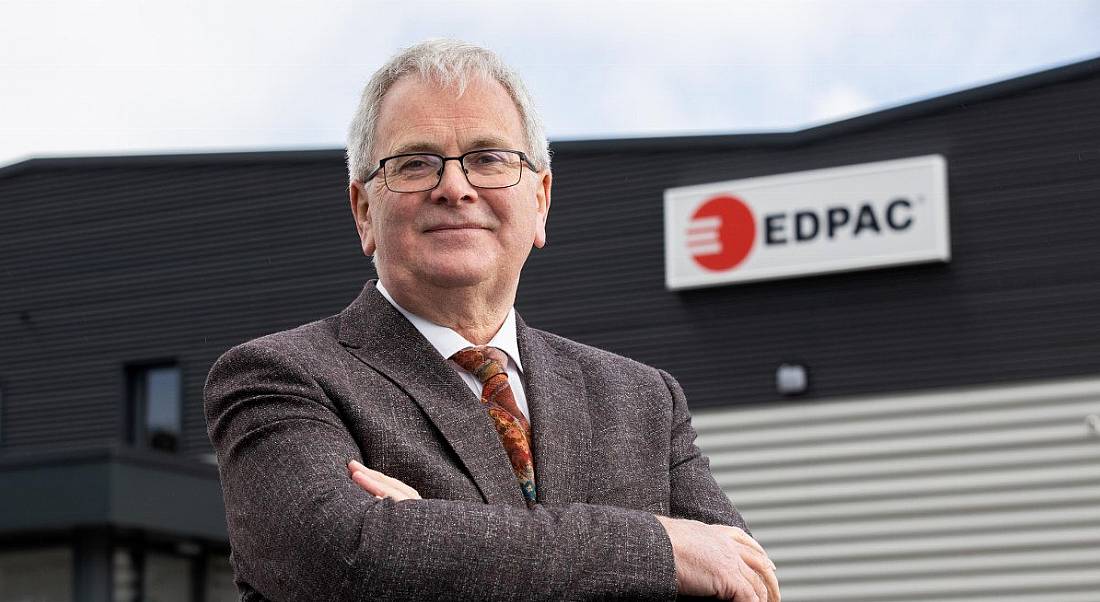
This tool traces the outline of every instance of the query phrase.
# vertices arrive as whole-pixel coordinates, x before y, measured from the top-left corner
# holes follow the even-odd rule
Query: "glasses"
[[[381,159],[377,167],[366,176],[364,183],[382,173],[386,187],[393,192],[406,193],[428,191],[439,185],[447,161],[459,161],[465,176],[471,186],[486,189],[496,189],[514,186],[521,181],[523,164],[527,164],[533,172],[537,169],[523,152],[505,149],[482,149],[468,152],[456,157],[448,157],[431,153],[405,153]]]

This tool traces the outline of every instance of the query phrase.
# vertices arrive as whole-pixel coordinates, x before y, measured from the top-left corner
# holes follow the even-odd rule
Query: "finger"
[[[754,571],[746,564],[740,562],[739,568],[744,582],[748,584],[754,595],[754,599],[758,602],[767,602],[769,599],[769,593],[764,581],[759,574]]]
[[[353,478],[358,475],[365,479],[365,483],[372,483],[375,489],[372,493],[397,500],[414,499],[421,499],[417,491],[400,481],[375,470],[365,468],[354,471]],[[379,490],[383,492],[382,495],[374,492]]]
[[[762,574],[767,573],[774,573],[777,567],[766,554],[763,554],[752,548],[742,546],[739,550],[740,555],[743,561],[751,567],[755,571]]]
[[[384,497],[389,493],[386,487],[370,478],[365,472],[357,471],[352,471],[350,479],[362,489],[376,497]]]
[[[406,498],[418,498],[420,497],[417,491],[400,480],[369,468],[363,468],[371,477],[384,483],[396,490],[401,492]]]
[[[361,471],[366,473],[375,480],[380,481],[390,487],[402,492],[408,498],[420,499],[419,493],[413,488],[398,479],[389,476],[381,472],[369,468],[355,460],[350,460],[349,465],[353,472]]]
[[[351,479],[363,489],[367,491],[376,497],[390,497],[396,499],[404,499],[406,494],[374,475],[382,474],[375,471],[371,471],[360,465],[359,469],[352,470],[350,475]]]
[[[762,545],[746,532],[740,528],[729,526],[725,526],[725,528],[735,540],[742,544],[750,547],[762,554],[766,555],[766,552]]]
[[[764,554],[757,552],[755,548],[745,547],[741,547],[740,554],[743,562],[758,574],[764,581],[771,596],[768,598],[769,602],[773,600],[778,600],[778,595],[779,587],[777,577],[775,573],[776,567],[773,561]]]
[[[738,542],[753,548],[761,553],[766,555],[766,552],[761,544],[743,530],[739,528],[731,526],[723,526],[724,529]]]
[[[351,478],[357,484],[362,488],[376,497],[381,498],[390,498],[396,501],[400,501],[409,498],[405,493],[376,478],[364,471],[355,471]]]
[[[731,599],[735,602],[766,602],[760,599],[749,580],[744,573],[739,570],[738,574],[734,577],[737,579],[737,588],[734,597]]]
[[[743,545],[735,544],[735,548],[737,553],[743,561],[756,571],[775,571],[775,564],[764,554],[753,548]]]
[[[349,466],[353,473],[359,471],[365,472],[373,479],[381,482],[391,487],[401,491],[406,495],[420,497],[415,490],[396,478],[391,477],[381,472],[369,468],[357,461],[351,459]]]
[[[780,598],[780,590],[778,581],[774,572],[770,571],[755,571],[756,577],[766,590],[767,595],[761,598],[762,602],[766,600],[768,602],[779,602]]]
[[[777,576],[775,572],[774,565],[761,568],[753,567],[756,572],[763,581],[767,589],[769,595],[765,599],[769,602],[779,602],[780,598],[780,591]]]

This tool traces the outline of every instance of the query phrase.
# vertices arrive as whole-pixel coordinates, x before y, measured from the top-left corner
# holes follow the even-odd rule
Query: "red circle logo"
[[[703,203],[693,214],[687,229],[687,247],[693,258],[701,267],[713,271],[729,270],[742,262],[752,249],[756,234],[755,220],[749,207],[741,200],[733,196],[725,195],[712,198]]]

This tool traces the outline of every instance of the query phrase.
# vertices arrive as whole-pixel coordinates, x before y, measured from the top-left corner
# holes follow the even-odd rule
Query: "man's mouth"
[[[442,224],[438,225],[432,226],[424,230],[426,232],[437,232],[455,230],[473,230],[488,229],[483,226],[476,224]]]

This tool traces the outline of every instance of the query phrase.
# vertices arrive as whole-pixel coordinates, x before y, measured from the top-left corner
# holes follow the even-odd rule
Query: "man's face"
[[[441,182],[434,190],[412,193],[395,193],[386,188],[382,173],[366,184],[352,182],[351,202],[365,255],[373,255],[381,278],[398,286],[429,286],[447,288],[476,285],[515,286],[522,266],[533,246],[540,247],[546,242],[545,223],[550,202],[551,177],[548,169],[535,174],[525,165],[520,183],[507,189],[481,189],[470,186],[458,161],[447,161]],[[460,97],[455,90],[407,76],[391,87],[380,108],[374,155],[380,158],[419,150],[453,157],[478,148],[505,148],[531,153],[526,147],[520,115],[506,90],[498,82],[474,78]]]

